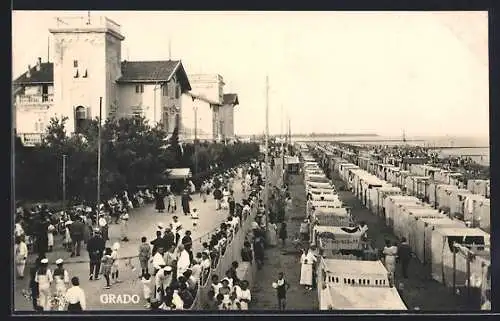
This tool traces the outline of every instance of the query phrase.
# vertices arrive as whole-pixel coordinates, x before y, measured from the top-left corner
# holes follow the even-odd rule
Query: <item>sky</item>
[[[188,74],[203,73],[218,73],[224,77],[226,93],[237,93],[241,104],[235,108],[235,133],[240,134],[259,134],[265,132],[266,98],[266,76],[269,76],[269,127],[271,135],[285,131],[288,116],[294,133],[372,133],[386,135],[429,136],[447,135],[485,137],[489,136],[488,29],[488,12],[254,12],[108,11],[104,12],[92,11],[91,15],[105,15],[120,24],[125,38],[122,44],[122,60],[160,60],[169,58],[169,41],[172,59],[181,59]],[[57,16],[87,15],[88,11],[13,11],[13,79],[26,71],[27,65],[34,65],[38,56],[46,62],[50,35],[48,30]]]

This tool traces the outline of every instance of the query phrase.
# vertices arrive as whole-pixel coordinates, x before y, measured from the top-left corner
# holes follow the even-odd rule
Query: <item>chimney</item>
[[[38,57],[36,65],[36,70],[39,71],[40,71],[41,67],[41,57]]]
[[[31,76],[31,67],[32,66],[28,65],[28,70],[26,76],[28,78],[32,77]]]

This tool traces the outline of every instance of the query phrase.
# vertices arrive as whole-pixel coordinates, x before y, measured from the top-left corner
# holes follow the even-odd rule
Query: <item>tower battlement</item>
[[[51,33],[80,32],[109,32],[113,34],[118,38],[123,40],[124,38],[121,32],[121,26],[114,21],[104,16],[90,16],[58,17],[54,18],[54,22],[49,30]]]

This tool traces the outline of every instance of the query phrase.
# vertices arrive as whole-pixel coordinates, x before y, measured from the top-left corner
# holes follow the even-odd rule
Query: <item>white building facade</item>
[[[182,95],[192,89],[181,61],[168,60],[164,61],[121,61],[121,43],[124,39],[118,24],[105,17],[99,16],[85,18],[57,18],[55,26],[49,30],[53,36],[54,62],[42,62],[39,57],[34,66],[28,66],[27,71],[14,80],[14,118],[16,133],[28,145],[41,141],[41,136],[45,131],[51,117],[67,117],[66,128],[69,133],[78,132],[89,119],[95,119],[102,112],[102,118],[114,117],[118,118],[139,115],[145,116],[151,124],[160,123],[167,132],[171,133],[178,124],[182,134],[182,122],[176,123],[177,114],[182,120]]]
[[[190,93],[191,99],[187,99],[182,103],[186,108],[183,114],[183,124],[192,124],[185,127],[196,127],[197,139],[203,139],[209,137],[213,140],[220,141],[230,141],[235,139],[234,130],[234,107],[240,104],[237,94],[224,94],[224,88],[225,84],[222,76],[217,74],[195,74],[189,76],[190,82],[192,89]],[[186,137],[194,137],[193,130],[185,132]],[[195,115],[197,116],[195,121]]]

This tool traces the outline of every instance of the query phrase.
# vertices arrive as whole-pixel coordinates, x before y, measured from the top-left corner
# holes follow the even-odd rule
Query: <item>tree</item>
[[[143,116],[130,119],[107,119],[101,127],[101,198],[105,199],[118,192],[127,189],[132,192],[140,185],[151,185],[164,183],[168,177],[163,173],[167,168],[186,167],[193,169],[196,163],[198,176],[205,177],[213,172],[208,165],[218,163],[225,168],[258,155],[258,145],[251,143],[240,143],[225,146],[221,144],[198,143],[195,151],[194,144],[185,144],[181,153],[178,124],[168,140],[161,126],[151,127]],[[99,119],[88,120],[86,127],[78,134],[67,135],[65,131],[66,118],[59,119],[53,118],[48,126],[43,144],[27,149],[19,140],[16,152],[16,197],[20,199],[55,200],[62,198],[62,156],[66,155],[66,183],[67,199],[77,197],[92,202],[97,198],[97,164],[99,140]]]

